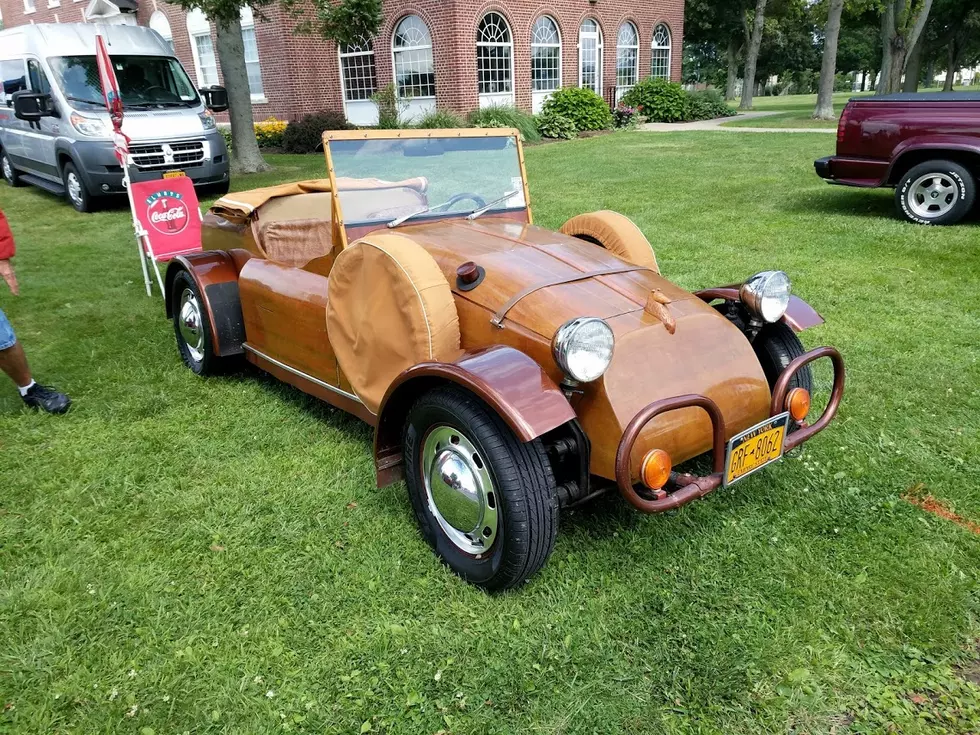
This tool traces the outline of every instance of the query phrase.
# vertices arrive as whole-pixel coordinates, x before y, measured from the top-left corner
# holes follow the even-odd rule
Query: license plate
[[[730,439],[727,446],[725,466],[724,485],[728,486],[781,458],[789,419],[788,412],[770,418],[744,431]]]
[[[163,173],[163,179],[168,179],[184,177],[186,176],[185,172],[181,170],[171,170]]]

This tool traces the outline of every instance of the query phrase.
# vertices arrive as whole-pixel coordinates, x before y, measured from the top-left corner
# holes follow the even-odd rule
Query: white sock
[[[32,379],[30,383],[26,386],[22,387],[18,386],[18,389],[20,393],[21,397],[25,397],[30,390],[35,384],[35,381]]]

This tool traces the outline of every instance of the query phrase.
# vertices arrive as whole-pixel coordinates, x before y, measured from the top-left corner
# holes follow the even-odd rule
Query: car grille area
[[[130,153],[134,164],[141,171],[163,170],[177,167],[181,168],[202,165],[206,157],[206,148],[204,140],[161,143],[130,144]]]

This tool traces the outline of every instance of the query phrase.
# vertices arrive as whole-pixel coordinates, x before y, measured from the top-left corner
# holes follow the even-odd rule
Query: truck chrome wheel
[[[204,335],[202,327],[202,314],[196,295],[189,289],[184,289],[181,297],[178,315],[178,327],[181,339],[183,340],[192,359],[197,362],[203,361],[204,353]]]
[[[938,173],[930,173],[918,177],[909,187],[906,195],[909,208],[918,216],[924,219],[934,219],[948,214],[954,207],[960,194],[959,188],[954,180],[949,175]]]
[[[492,546],[497,534],[498,515],[496,494],[486,464],[473,444],[463,433],[452,427],[441,425],[432,428],[425,439],[422,454],[422,475],[429,508],[442,529],[455,546],[465,553],[476,555],[484,553]]]
[[[67,189],[69,197],[76,206],[81,206],[83,202],[82,191],[82,184],[77,174],[73,172],[69,172],[66,177]]]
[[[9,182],[12,182],[14,179],[14,174],[11,162],[6,154],[2,154],[2,169],[4,178]]]

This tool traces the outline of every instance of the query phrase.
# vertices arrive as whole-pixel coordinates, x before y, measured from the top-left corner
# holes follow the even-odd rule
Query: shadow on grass
[[[809,191],[789,201],[785,211],[804,214],[817,213],[866,218],[896,218],[893,195],[884,196],[879,190],[854,188],[832,185],[828,185],[826,189],[815,194]]]

